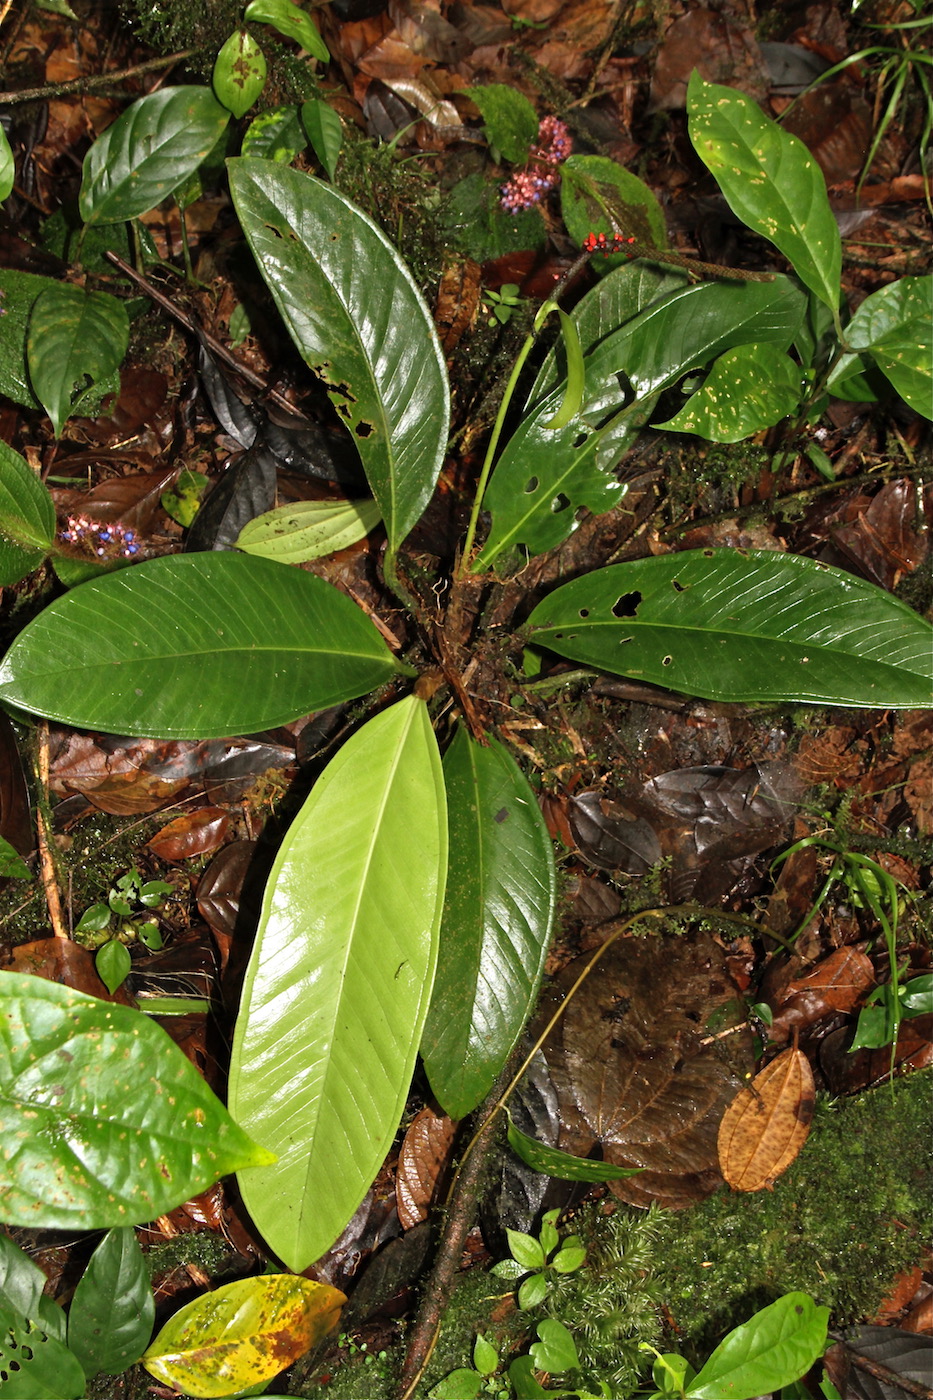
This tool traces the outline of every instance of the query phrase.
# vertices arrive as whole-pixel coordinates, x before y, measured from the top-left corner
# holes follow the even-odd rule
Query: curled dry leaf
[[[792,980],[786,988],[779,1008],[772,1008],[775,1012],[770,1032],[770,1039],[778,1044],[787,1042],[795,1031],[802,1031],[828,1015],[851,1012],[860,998],[874,983],[874,969],[871,961],[863,951],[847,946],[837,950],[821,961],[805,976]]]
[[[723,1116],[718,1135],[719,1158],[722,1175],[733,1189],[749,1192],[769,1188],[796,1158],[808,1135],[814,1107],[815,1091],[812,1071],[805,1055],[797,1049],[788,1049],[776,1057],[759,1073],[748,1087],[742,1089]]]
[[[406,1133],[400,1153],[396,1188],[399,1220],[404,1230],[410,1229],[428,1216],[428,1209],[449,1156],[456,1130],[454,1122],[445,1115],[438,1115],[426,1106],[417,1114]]]

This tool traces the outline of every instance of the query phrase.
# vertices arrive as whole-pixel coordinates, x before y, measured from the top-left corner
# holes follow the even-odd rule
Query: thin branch
[[[80,78],[56,84],[10,92],[0,92],[0,105],[11,106],[36,101],[43,101],[73,95],[82,95],[122,83],[137,76],[171,67],[199,51],[193,48],[178,52],[167,57],[154,59],[115,72]]]
[[[68,940],[69,935],[64,922],[57,872],[52,851],[52,838],[48,799],[50,762],[48,721],[42,720],[38,727],[38,748],[36,765],[38,784],[37,819],[37,839],[43,888],[54,937]]]

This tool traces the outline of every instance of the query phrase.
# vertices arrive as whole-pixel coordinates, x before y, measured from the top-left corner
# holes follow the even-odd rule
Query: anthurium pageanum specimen
[[[243,1172],[239,1178],[244,1201],[266,1242],[292,1270],[301,1271],[323,1254],[340,1234],[381,1167],[404,1107],[434,978],[447,866],[446,798],[440,758],[425,704],[413,695],[382,712],[356,732],[325,769],[283,842],[270,877],[237,1022],[230,1074],[229,1103],[235,1119],[280,1158],[273,1168]]]

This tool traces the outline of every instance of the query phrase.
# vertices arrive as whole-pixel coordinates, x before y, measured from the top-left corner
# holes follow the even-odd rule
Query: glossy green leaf
[[[933,276],[903,278],[878,290],[863,301],[845,330],[846,343],[854,350],[870,356],[909,405],[928,419],[933,419]]]
[[[14,1310],[0,1305],[0,1400],[77,1400],[85,1394],[86,1377],[76,1357],[38,1321],[28,1320]]]
[[[433,492],[446,446],[449,415],[449,396],[445,364],[432,319],[407,268],[383,233],[339,191],[302,173],[263,162],[241,158],[229,162],[231,188],[237,212],[257,262],[296,345],[307,363],[327,384],[330,397],[351,432],[384,520],[392,554],[420,517]]]
[[[838,224],[830,206],[823,175],[813,155],[800,140],[765,116],[753,99],[732,88],[706,83],[695,69],[687,87],[687,104],[690,137],[699,155],[715,177],[732,210],[742,222],[773,244],[791,263],[802,282],[833,311],[840,301],[841,241]]]
[[[244,13],[244,18],[249,21],[269,23],[281,34],[296,41],[312,56],[325,63],[329,60],[330,54],[311,18],[292,0],[251,0]]]
[[[558,307],[567,368],[567,374],[561,406],[554,418],[544,425],[548,431],[554,431],[564,426],[577,416],[582,409],[585,387],[585,373],[582,348],[576,324],[571,317]]]
[[[510,1119],[507,1132],[509,1144],[519,1157],[535,1171],[564,1180],[592,1182],[610,1181],[637,1174],[642,1168],[620,1168],[609,1163],[580,1158],[542,1143],[528,1136],[515,1127]]]
[[[187,1395],[198,1397],[221,1397],[239,1394],[260,1383],[267,1383],[335,1328],[346,1296],[329,1285],[290,1275],[274,1274],[239,1280],[203,1294],[184,1306],[165,1324],[141,1360],[150,1375]]]
[[[246,29],[240,29],[233,32],[218,52],[212,75],[212,87],[217,100],[237,118],[242,117],[258,99],[265,85],[267,70],[266,60],[260,46]]]
[[[0,587],[14,584],[38,567],[44,558],[54,538],[56,521],[54,504],[47,488],[22,457],[4,443],[0,441]]]
[[[159,558],[83,584],[56,601],[21,632],[0,667],[0,702],[78,726],[122,734],[201,738],[255,732],[363,694],[389,680],[399,669],[374,626],[347,597],[322,579],[272,562],[225,551]]]
[[[243,138],[240,155],[270,160],[287,165],[308,146],[307,136],[300,118],[300,110],[297,104],[290,104],[262,112],[252,120]]]
[[[271,1249],[292,1269],[302,1270],[322,1255],[342,1231],[381,1167],[404,1106],[433,984],[446,871],[447,839],[444,787],[439,754],[424,703],[412,696],[374,717],[345,744],[317,782],[281,846],[267,888],[258,932],[246,977],[232,1054],[229,1101],[237,1120],[281,1155],[276,1168],[239,1174],[244,1202]]]
[[[534,554],[552,548],[573,532],[581,506],[597,514],[617,504],[624,492],[613,471],[624,449],[632,444],[661,390],[670,386],[689,370],[703,366],[716,355],[739,344],[768,342],[786,349],[803,319],[806,296],[787,278],[768,283],[703,284],[682,288],[648,307],[617,330],[606,335],[585,358],[585,389],[582,412],[557,432],[546,426],[559,410],[564,395],[559,385],[535,403],[509,440],[496,467],[483,503],[492,513],[492,528],[474,567],[487,568],[503,551],[521,543]]]
[[[0,836],[0,879],[14,878],[21,879],[33,879],[33,874],[29,867],[13,846],[4,837]]]
[[[730,1333],[716,1349],[685,1391],[689,1400],[748,1400],[777,1390],[804,1375],[825,1350],[829,1307],[818,1307],[807,1294],[793,1291],[762,1310]]]
[[[12,190],[15,178],[15,165],[13,155],[5,129],[0,126],[0,202],[8,197]]]
[[[458,854],[449,874],[441,930],[438,969],[421,1051],[433,1092],[446,1113],[458,1120],[482,1102],[512,1050],[535,1003],[549,943],[556,895],[556,880],[552,846],[534,794],[510,753],[497,742],[482,746],[460,728],[444,759],[450,846]]]
[[[95,956],[95,969],[108,991],[112,994],[123,984],[131,969],[131,959],[127,949],[118,939],[110,939],[107,943],[103,944]]]
[[[34,305],[30,319],[27,346],[28,368],[34,391],[48,413],[57,437],[70,416],[79,410],[89,388],[111,377],[122,363],[129,341],[129,319],[123,303],[106,293],[90,292],[69,283],[58,283],[41,294]]]
[[[0,1232],[0,1306],[10,1309],[24,1317],[35,1316],[47,1279],[45,1274],[7,1234]]]
[[[26,343],[28,326],[33,306],[41,293],[47,289],[59,285],[55,279],[0,267],[0,308],[4,312],[0,319],[0,394],[23,406],[38,410],[41,406],[33,391],[26,366]]]
[[[539,120],[534,106],[518,88],[507,84],[494,83],[472,87],[468,94],[479,109],[484,121],[487,140],[506,161],[515,164],[524,164],[538,135]]]
[[[535,1269],[539,1270],[543,1268],[546,1262],[545,1252],[539,1240],[525,1232],[507,1228],[506,1233],[510,1252],[514,1260],[525,1269],[530,1270]]]
[[[335,178],[337,162],[343,143],[343,129],[339,115],[325,100],[319,98],[305,102],[301,108],[301,121],[315,154],[332,182]]]
[[[858,577],[804,558],[767,551],[709,549],[644,559],[599,570],[560,587],[535,608],[528,622],[533,642],[588,665],[708,699],[728,701],[796,700],[815,703],[900,708],[929,705],[933,696],[933,627],[904,604]]]
[[[362,539],[378,525],[381,516],[376,501],[318,500],[280,507],[256,517],[242,529],[235,543],[237,549],[248,554],[274,559],[281,563],[298,564],[344,549]]]
[[[135,1010],[105,1002],[32,975],[0,973],[0,1136],[6,1148],[0,1159],[0,1188],[5,1223],[39,1228],[87,1230],[145,1222],[163,1214],[239,1167],[267,1163],[271,1154],[251,1141],[226,1112],[193,1065],[158,1026]]]
[[[218,102],[209,88],[198,86],[166,87],[135,101],[96,141],[85,158],[79,201],[80,216],[87,223],[107,223],[135,218],[156,206],[189,178],[217,143],[229,120],[230,112]]]
[[[110,1230],[96,1248],[75,1290],[68,1314],[68,1344],[89,1376],[101,1371],[117,1376],[138,1361],[150,1341],[155,1314],[155,1306],[149,1270],[133,1230],[125,1227]]]
[[[563,220],[574,242],[581,245],[590,232],[621,233],[644,244],[665,248],[668,243],[664,212],[652,190],[638,177],[608,157],[595,155],[572,155],[562,164],[560,195]],[[593,265],[598,272],[623,262],[627,255],[623,252],[608,257],[594,256]]]
[[[540,1400],[548,1395],[548,1391],[539,1383],[534,1375],[534,1364],[530,1355],[523,1355],[511,1362],[508,1371],[508,1376],[515,1393],[516,1400]]]
[[[803,390],[800,367],[773,344],[757,343],[737,347],[721,355],[712,365],[704,383],[675,417],[658,426],[668,430],[693,433],[715,442],[734,443],[776,423],[793,412],[800,403]]]
[[[531,1344],[529,1351],[536,1369],[550,1373],[560,1373],[580,1367],[580,1362],[576,1347],[569,1329],[555,1318],[546,1318],[537,1324],[537,1333],[540,1341]]]
[[[473,1364],[482,1375],[493,1375],[498,1367],[499,1356],[496,1347],[485,1338],[482,1334],[478,1334],[474,1342],[473,1353]]]

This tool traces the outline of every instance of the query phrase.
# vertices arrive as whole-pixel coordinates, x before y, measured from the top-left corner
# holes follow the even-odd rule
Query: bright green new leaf
[[[902,278],[878,290],[863,301],[845,330],[845,342],[854,350],[870,356],[909,405],[928,419],[933,419],[933,276]]]
[[[574,242],[581,245],[589,233],[622,234],[658,248],[666,248],[668,243],[664,212],[652,190],[639,178],[608,157],[595,155],[571,155],[561,167],[561,210],[565,225]],[[601,254],[594,256],[593,266],[599,273],[625,262],[627,255],[623,252],[604,258]]]
[[[267,1383],[308,1351],[336,1326],[346,1296],[329,1285],[290,1275],[274,1274],[239,1280],[198,1297],[175,1313],[157,1335],[141,1361],[152,1376],[186,1395],[197,1397],[221,1397],[239,1394],[262,1382]]]
[[[343,142],[343,129],[339,114],[323,99],[313,99],[303,104],[300,111],[301,121],[315,154],[332,182],[335,178],[337,162]]]
[[[420,1052],[433,1090],[444,1111],[456,1119],[462,1118],[483,1100],[505,1062],[535,1004],[547,952],[555,902],[556,877],[551,843],[533,791],[507,750],[494,741],[481,746],[461,728],[444,758],[451,849],[458,853],[449,873],[441,931],[437,977]]]
[[[840,296],[841,240],[838,225],[830,206],[823,175],[814,157],[801,141],[765,116],[754,100],[737,90],[705,82],[695,70],[687,87],[687,105],[690,137],[696,150],[717,181],[733,212],[749,227],[772,243],[790,262],[803,283],[832,310],[838,308]]]
[[[534,1364],[531,1356],[526,1354],[517,1358],[509,1364],[508,1376],[517,1400],[545,1400],[549,1392],[539,1383],[534,1375]]]
[[[535,608],[529,620],[531,641],[582,663],[707,699],[727,701],[798,701],[844,705],[902,708],[929,706],[933,697],[933,627],[899,600],[855,576],[801,557],[766,551],[707,549],[649,558],[598,570],[560,587]]]
[[[140,1223],[162,1215],[238,1167],[266,1165],[272,1158],[235,1124],[193,1065],[157,1025],[135,1010],[108,1003],[34,976],[3,971],[0,975],[0,1138],[6,1147],[0,1159],[0,1195],[5,1223],[38,1228],[87,1230]]]
[[[28,368],[34,391],[48,413],[57,437],[70,416],[78,411],[90,388],[114,374],[123,361],[129,341],[129,319],[123,303],[106,293],[90,292],[72,284],[58,283],[38,296],[30,317],[27,344]]]
[[[636,1174],[642,1168],[620,1168],[606,1162],[583,1159],[542,1143],[528,1136],[515,1127],[510,1118],[507,1133],[509,1144],[519,1157],[535,1171],[564,1180],[592,1182],[601,1182],[615,1180]]]
[[[230,112],[218,102],[207,86],[167,87],[137,100],[97,139],[85,158],[78,210],[85,223],[109,223],[135,218],[154,207],[188,180],[219,140],[229,120]]]
[[[86,1377],[77,1359],[59,1339],[52,1335],[42,1322],[26,1318],[11,1308],[0,1305],[0,1400],[76,1400],[85,1395]]]
[[[434,980],[447,860],[446,809],[440,758],[424,702],[411,696],[371,719],[343,746],[316,784],[280,848],[266,891],[258,933],[246,976],[232,1054],[229,1101],[236,1119],[280,1154],[275,1169],[240,1173],[243,1200],[268,1245],[291,1269],[302,1270],[321,1256],[341,1233],[381,1167],[404,1106]]]
[[[804,316],[807,298],[790,280],[781,278],[769,283],[702,284],[679,289],[661,301],[654,301],[615,332],[608,333],[586,354],[588,337],[583,335],[585,382],[583,407],[578,416],[556,431],[547,427],[564,400],[559,386],[537,401],[508,441],[494,472],[483,503],[492,513],[492,529],[474,567],[487,568],[503,550],[522,544],[533,553],[553,548],[574,531],[581,506],[597,515],[618,503],[624,490],[613,472],[622,453],[633,441],[662,389],[672,386],[686,371],[703,366],[716,355],[739,344],[768,342],[784,349],[790,344]]]
[[[325,63],[329,60],[330,54],[310,16],[291,0],[251,0],[244,13],[244,18],[249,21],[269,23],[281,34],[296,41],[315,58]]]
[[[802,388],[800,367],[774,344],[756,343],[737,347],[721,355],[712,365],[704,383],[675,417],[658,426],[668,430],[693,433],[715,442],[734,443],[776,423],[793,412],[801,402]]]
[[[218,52],[212,75],[212,87],[217,100],[237,118],[242,117],[259,97],[265,85],[267,70],[266,61],[262,50],[248,30],[240,29],[233,32]]]
[[[536,1369],[550,1373],[560,1373],[580,1367],[580,1362],[576,1347],[569,1329],[555,1318],[546,1318],[537,1324],[537,1333],[540,1341],[531,1345],[529,1350]]]
[[[0,702],[77,726],[122,734],[199,738],[256,732],[368,692],[401,671],[370,620],[343,594],[320,578],[271,562],[225,551],[159,558],[85,583],[51,604],[19,634],[0,667]]]
[[[330,554],[356,543],[378,525],[380,518],[379,508],[375,501],[320,500],[279,507],[254,518],[243,527],[235,543],[236,548],[248,554],[270,558],[282,563],[297,564]]]
[[[95,955],[95,969],[111,995],[121,986],[131,970],[131,959],[127,949],[118,939],[110,939],[107,943],[103,944]]]
[[[44,558],[54,538],[56,521],[54,504],[47,488],[21,456],[0,441],[0,587],[12,585],[37,568]]]
[[[234,203],[258,266],[303,358],[326,383],[330,397],[353,437],[386,526],[391,556],[422,514],[432,494],[445,452],[449,417],[449,392],[445,365],[433,321],[407,268],[385,235],[338,190],[309,176],[262,161],[241,158],[228,161]]]
[[[528,98],[516,88],[507,84],[486,84],[469,89],[469,96],[479,109],[484,121],[487,139],[506,161],[515,164],[523,164],[528,158],[530,150],[537,138],[539,123],[537,113]]]
[[[478,1371],[468,1368],[457,1368],[442,1380],[428,1392],[430,1400],[474,1400],[480,1393],[483,1383],[483,1377]]]
[[[155,1316],[155,1307],[149,1270],[133,1230],[127,1227],[110,1230],[96,1248],[76,1288],[68,1314],[68,1345],[89,1376],[101,1371],[117,1376],[138,1361],[150,1340]]]
[[[5,129],[0,126],[0,202],[8,197],[12,190],[15,178],[15,165],[13,155]]]
[[[290,104],[262,112],[253,119],[244,135],[240,150],[240,155],[275,161],[288,166],[307,146],[307,136],[300,118],[300,110],[297,104]]]
[[[525,1232],[507,1228],[506,1233],[510,1252],[514,1260],[526,1270],[538,1270],[543,1268],[546,1262],[546,1255],[541,1242]]]
[[[747,1400],[778,1390],[804,1375],[825,1350],[829,1307],[817,1307],[807,1294],[793,1291],[762,1310],[730,1333],[716,1349],[685,1391],[689,1400]]]

